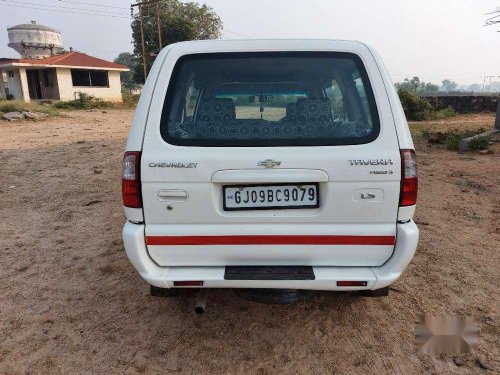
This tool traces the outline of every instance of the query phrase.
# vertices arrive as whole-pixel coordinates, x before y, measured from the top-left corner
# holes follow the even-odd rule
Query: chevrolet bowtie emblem
[[[266,168],[273,168],[281,165],[281,161],[276,161],[272,159],[266,159],[262,161],[258,161],[257,166],[262,166]]]

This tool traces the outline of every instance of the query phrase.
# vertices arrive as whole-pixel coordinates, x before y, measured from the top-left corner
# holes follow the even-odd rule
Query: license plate
[[[319,192],[317,183],[306,183],[302,184],[284,184],[262,185],[249,185],[223,186],[223,207],[225,211],[240,210],[290,209],[311,208],[319,208]]]

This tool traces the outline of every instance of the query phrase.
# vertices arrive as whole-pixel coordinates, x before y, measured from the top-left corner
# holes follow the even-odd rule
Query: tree
[[[414,90],[415,91],[416,91],[420,84],[420,80],[419,77],[415,76],[410,80],[406,79],[405,79],[410,85]]]
[[[431,94],[435,93],[439,91],[439,86],[435,84],[429,82],[427,83],[423,83],[422,87],[423,93],[427,94]]]
[[[404,82],[399,82],[394,85],[399,89],[399,88],[407,90],[413,90],[415,93],[420,84],[420,78],[415,76],[411,79],[406,78],[402,81]]]
[[[477,83],[473,83],[475,84],[472,84],[467,87],[468,89],[469,90],[473,92],[480,92],[482,87],[481,86],[481,85]]]
[[[211,7],[194,3],[183,3],[178,0],[165,0],[159,3],[160,11],[161,36],[163,46],[181,41],[194,40],[215,39],[221,37],[222,27],[222,22],[219,16],[215,13]],[[155,54],[159,53],[158,28],[157,26],[156,5],[142,6],[145,48],[146,54],[146,63],[148,71],[153,61],[150,55],[151,53]],[[144,83],[144,77],[142,59],[141,35],[139,15],[137,13],[131,25],[133,38],[134,52],[138,62],[134,69],[134,81]]]
[[[134,73],[138,63],[137,57],[133,54],[128,52],[124,52],[119,54],[117,58],[113,61],[116,63],[127,66],[131,70],[128,72],[121,72],[120,75],[121,79],[122,87],[130,91],[138,86],[134,79]]]
[[[500,82],[496,81],[492,81],[494,82],[491,82],[490,87],[490,92],[500,92]]]
[[[397,82],[395,85],[397,89],[410,90],[420,95],[427,94],[433,94],[439,90],[439,86],[428,82],[421,81],[419,77],[415,76],[411,79],[405,78],[403,82]]]
[[[406,88],[399,88],[398,93],[403,109],[408,120],[414,120],[418,121],[422,120],[426,120],[430,118],[433,108],[429,101],[425,98],[418,96],[413,90]]]
[[[448,79],[446,79],[442,81],[442,87],[445,92],[453,92],[457,87],[458,86],[457,83]]]

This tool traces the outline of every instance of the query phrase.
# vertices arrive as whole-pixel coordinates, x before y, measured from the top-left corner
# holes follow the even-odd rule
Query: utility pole
[[[497,105],[497,109],[495,121],[494,129],[498,129],[496,130],[500,131],[500,93],[499,93]]]
[[[482,92],[484,92],[485,88],[486,80],[488,80],[489,89],[491,89],[491,85],[492,79],[495,77],[492,75],[490,76],[483,76],[483,85]]]
[[[158,33],[159,47],[159,51],[161,51],[162,47],[161,27],[160,16],[160,3],[159,0],[156,4],[157,23]]]
[[[496,130],[500,131],[500,91],[498,96],[497,103],[497,109],[495,121],[494,129],[498,129]],[[497,77],[500,78],[500,76]]]
[[[159,3],[163,0],[147,0],[140,2],[131,5],[131,17],[133,17],[133,8],[137,6],[139,13],[139,20],[140,24],[142,55],[144,75],[145,80],[147,76],[146,55],[144,39],[144,33],[143,18],[142,7],[151,5],[156,4],[157,25],[158,31],[159,48],[161,51],[162,45],[161,31],[160,16],[160,8]]]
[[[147,74],[146,57],[145,50],[144,35],[143,22],[142,7],[143,6],[139,5],[139,12],[140,24],[141,36],[142,52],[143,66],[144,76],[144,80],[146,80]],[[484,84],[483,86],[483,91],[484,89]]]

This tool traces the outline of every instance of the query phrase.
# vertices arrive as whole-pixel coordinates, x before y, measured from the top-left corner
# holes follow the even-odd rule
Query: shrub
[[[131,94],[130,93],[126,91],[122,91],[122,97],[123,103],[129,106],[136,106],[139,100],[140,96],[141,95],[137,95]]]
[[[458,133],[447,134],[447,136],[445,140],[445,144],[447,149],[456,151],[459,150],[459,145],[461,140],[468,137],[468,135],[464,135],[464,133],[460,133],[456,132]]]
[[[461,140],[467,138],[483,133],[486,130],[482,128],[477,130],[469,130],[460,132],[456,129],[446,133],[446,137],[445,144],[447,149],[457,151],[459,150],[459,145]],[[490,139],[487,137],[479,137],[471,142],[470,148],[473,150],[488,149],[488,143]]]
[[[406,116],[408,120],[417,121],[436,119],[439,120],[456,116],[456,111],[449,107],[439,110],[435,109],[428,99],[419,96],[413,91],[409,89],[401,88],[397,91]]]
[[[452,108],[451,107],[447,107],[447,108],[439,110],[435,112],[434,112],[432,117],[436,119],[445,119],[456,116],[457,115],[456,111]]]
[[[470,145],[470,149],[473,150],[485,150],[489,149],[489,144],[491,140],[491,137],[485,136],[481,136],[471,140]]]
[[[55,103],[54,106],[55,108],[64,109],[90,109],[110,107],[112,104],[100,98],[96,98],[95,96],[79,92],[78,94],[78,98],[74,100],[68,101],[63,101]]]
[[[426,99],[417,95],[416,93],[410,90],[401,88],[397,91],[406,116],[408,120],[412,120],[417,121],[422,120],[426,120],[430,119],[433,112],[433,108],[429,101]]]
[[[426,139],[429,139],[434,133],[427,129],[423,129],[420,134],[421,134],[422,137]]]
[[[7,94],[6,97],[7,100],[13,100],[15,99],[13,94]]]

